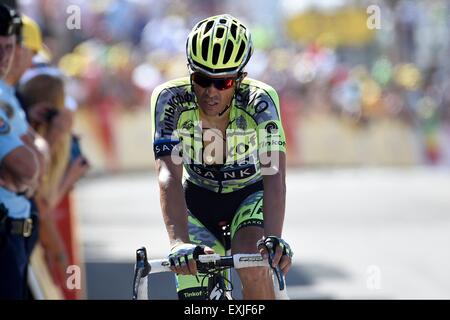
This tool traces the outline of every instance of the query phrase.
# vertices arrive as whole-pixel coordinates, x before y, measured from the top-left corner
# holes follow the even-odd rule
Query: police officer
[[[3,81],[0,79],[0,104],[3,100],[3,107],[9,109],[9,120],[12,130],[17,132],[21,139],[27,146],[33,150],[39,161],[40,166],[39,170],[42,178],[47,164],[47,159],[50,157],[48,143],[28,124],[23,102],[20,98],[16,89],[20,79],[25,72],[32,66],[32,60],[35,55],[42,52],[48,55],[43,44],[41,32],[37,23],[31,18],[25,15],[21,15],[21,28],[17,28],[16,37],[16,45],[12,65]],[[31,253],[39,238],[39,219],[38,208],[35,200],[31,197],[31,217],[33,221],[33,233],[28,243],[29,244],[28,251]]]
[[[16,129],[12,128],[7,111],[9,109],[0,108],[0,299],[22,299],[26,297],[26,273],[28,262],[27,241],[32,232],[33,224],[30,218],[30,203],[24,195],[33,193],[33,189],[37,185],[38,167],[38,162],[34,152],[24,145]],[[16,43],[16,31],[20,26],[20,17],[12,10],[4,5],[0,4],[0,81],[4,78],[10,67]]]

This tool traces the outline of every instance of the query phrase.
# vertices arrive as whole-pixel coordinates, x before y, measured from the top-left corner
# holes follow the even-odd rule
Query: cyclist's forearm
[[[277,170],[276,174],[270,171],[272,174],[263,175],[264,191],[263,209],[264,219],[264,230],[265,236],[276,236],[281,237],[283,226],[285,211],[286,187],[285,181],[286,161],[285,153],[281,152],[273,152],[273,157],[279,161],[266,165],[266,167],[270,167]]]
[[[171,180],[163,184],[160,183],[160,199],[163,217],[171,244],[172,246],[177,242],[189,242],[187,208],[184,196],[182,184],[178,181]]]
[[[264,177],[264,189],[268,191],[264,192],[263,208],[264,220],[264,230],[265,236],[276,236],[281,237],[282,233],[285,211],[285,205],[286,189],[284,179],[281,174],[270,176]]]
[[[184,197],[184,193],[182,185],[182,177],[183,169],[181,165],[174,164],[170,156],[166,156],[156,160],[156,166],[158,173],[158,177],[160,192],[160,200],[163,217],[171,244],[172,245],[178,242],[189,242],[188,228],[187,207]]]

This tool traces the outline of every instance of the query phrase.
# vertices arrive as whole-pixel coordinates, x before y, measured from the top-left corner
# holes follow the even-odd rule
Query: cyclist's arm
[[[265,90],[259,90],[254,103],[257,111],[256,106],[265,104],[266,108],[262,109],[255,113],[254,118],[257,124],[258,144],[258,150],[264,187],[263,213],[264,215],[265,236],[274,236],[281,237],[285,211],[285,197],[286,191],[285,182],[286,160],[286,140],[281,120],[278,93],[271,87],[262,83],[256,83]]]
[[[183,166],[180,160],[176,164],[172,159],[175,155],[173,150],[180,142],[176,133],[179,113],[175,112],[176,106],[169,104],[178,90],[167,83],[159,86],[153,91],[151,99],[152,129],[153,143],[160,193],[160,203],[164,221],[172,248],[179,242],[189,242],[188,227],[187,206],[184,197],[184,193],[182,185]]]
[[[171,156],[164,156],[156,159],[156,166],[158,174],[158,178],[160,193],[160,201],[163,217],[166,227],[171,245],[172,247],[178,242],[189,242],[188,225],[187,206],[185,201],[182,183],[182,178],[183,168],[182,164],[176,164],[172,161]]]
[[[285,211],[286,186],[285,183],[286,161],[285,152],[272,151],[270,158],[275,160],[265,164],[261,164],[262,168],[266,169],[263,174],[264,194],[263,206],[264,222],[264,230],[265,236],[274,236],[281,237],[284,219]]]

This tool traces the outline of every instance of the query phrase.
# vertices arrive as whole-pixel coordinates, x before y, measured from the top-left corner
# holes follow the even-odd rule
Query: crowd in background
[[[423,153],[422,162],[428,164],[450,163],[449,159],[443,159],[443,154],[450,154],[450,120],[449,71],[444,59],[449,54],[450,20],[450,4],[444,0],[422,1],[405,0],[389,1],[333,1],[334,5],[321,6],[319,2],[307,2],[289,1],[248,1],[244,4],[228,1],[203,1],[105,0],[101,1],[67,0],[63,1],[47,0],[31,1],[21,0],[25,12],[36,18],[43,30],[46,42],[54,54],[54,61],[73,79],[68,89],[77,99],[82,107],[91,109],[92,113],[97,115],[99,131],[107,152],[114,153],[112,110],[135,110],[148,107],[149,95],[155,86],[167,80],[187,74],[185,51],[185,40],[192,25],[202,18],[218,12],[233,12],[250,26],[256,49],[254,56],[248,67],[249,76],[268,83],[275,87],[281,96],[283,113],[288,127],[288,140],[297,134],[291,120],[312,113],[325,113],[353,125],[364,126],[381,118],[397,119],[407,124],[417,135]],[[370,4],[379,7],[379,28],[368,32],[363,38],[356,31],[366,29],[366,19],[359,24],[335,26],[336,17],[354,9],[368,19],[370,11],[365,10]],[[71,30],[65,27],[72,4],[80,9],[80,29]],[[323,30],[309,30],[310,25],[294,23],[300,20],[316,19],[312,26]],[[338,33],[343,33],[348,40],[343,42]],[[355,40],[347,29],[355,29]]]
[[[1,39],[0,108],[1,135],[0,198],[0,299],[51,298],[67,298],[66,273],[68,266],[74,263],[71,242],[66,240],[72,232],[59,224],[57,216],[66,215],[65,219],[70,219],[71,211],[67,203],[71,191],[75,184],[89,169],[89,164],[81,153],[72,129],[76,110],[67,95],[65,77],[61,71],[50,63],[51,54],[43,43],[39,26],[33,19],[8,6],[0,5],[1,22],[0,35]]]
[[[244,3],[214,0],[180,0],[168,1],[146,0],[20,0],[17,7],[33,19],[24,18],[35,33],[42,31],[43,41],[18,44],[18,48],[29,46],[31,53],[18,49],[10,71],[3,80],[13,88],[27,120],[26,131],[33,132],[33,142],[40,173],[31,192],[25,195],[30,204],[29,214],[34,215],[34,230],[40,229],[41,257],[39,266],[46,265],[60,290],[64,291],[63,281],[70,258],[62,238],[68,236],[55,225],[55,214],[66,200],[72,186],[90,169],[86,159],[82,157],[72,129],[77,107],[90,113],[96,121],[95,125],[107,158],[115,162],[114,119],[121,112],[135,112],[148,108],[151,91],[164,81],[187,74],[185,42],[191,27],[202,18],[219,13],[231,12],[250,26],[256,50],[247,68],[249,76],[272,85],[280,95],[282,115],[289,145],[299,134],[295,119],[320,114],[337,119],[346,125],[363,128],[379,120],[391,119],[403,123],[415,133],[421,147],[422,163],[450,165],[450,72],[446,59],[450,53],[450,4],[444,0],[422,1],[405,0],[389,1],[335,1],[335,6],[313,6],[300,8],[301,1],[252,0]],[[372,3],[380,8],[380,29],[369,30],[365,24],[368,15],[366,8]],[[339,21],[344,17],[353,17],[357,27],[333,25],[332,21]],[[76,20],[79,11],[79,28],[71,29],[67,23],[69,17]],[[32,58],[39,50],[40,56]],[[16,1],[0,1],[12,4]]]

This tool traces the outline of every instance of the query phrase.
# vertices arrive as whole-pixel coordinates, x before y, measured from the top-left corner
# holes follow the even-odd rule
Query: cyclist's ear
[[[239,83],[240,84],[248,74],[247,72],[241,72],[239,75],[237,80]]]
[[[237,79],[236,80],[236,90],[240,88],[241,83],[247,75],[249,73],[245,72],[240,72],[238,75]]]

